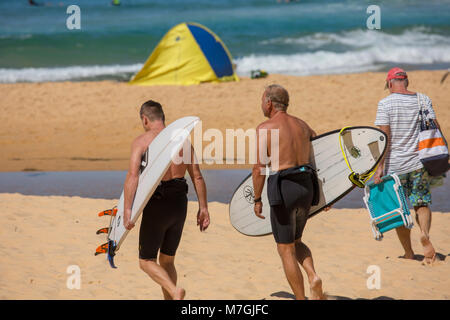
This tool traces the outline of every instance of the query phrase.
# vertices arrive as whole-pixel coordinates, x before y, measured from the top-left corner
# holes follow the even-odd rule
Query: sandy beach
[[[279,83],[288,89],[291,99],[289,111],[307,121],[318,134],[351,125],[373,125],[378,101],[389,93],[384,88],[385,73],[353,74],[299,77],[272,75],[265,79],[253,80],[244,77],[239,83],[207,84],[184,87],[180,86],[140,87],[113,81],[0,84],[0,171],[46,171],[127,170],[130,142],[142,132],[138,111],[142,103],[149,99],[162,102],[168,123],[183,116],[196,115],[202,119],[203,130],[214,128],[224,133],[227,128],[248,130],[264,120],[260,107],[260,99],[266,84]],[[116,256],[117,270],[111,269],[104,256],[94,256],[95,248],[106,241],[105,236],[95,234],[96,230],[109,225],[109,217],[97,217],[98,212],[116,206],[117,200],[101,200],[75,197],[37,196],[4,193],[0,195],[1,215],[4,224],[0,230],[0,299],[162,299],[161,289],[138,268],[138,223]],[[327,213],[322,213],[308,221],[303,240],[312,249],[317,270],[323,281],[324,289],[331,299],[450,299],[450,260],[449,212],[433,212],[431,238],[439,258],[433,266],[424,265],[417,225],[412,232],[412,241],[417,260],[407,260],[399,258],[403,251],[394,231],[386,233],[383,242],[374,241],[366,209],[332,209]],[[273,237],[246,237],[232,228],[228,216],[228,205],[215,202],[210,203],[211,227],[202,234],[195,225],[196,203],[190,201],[185,229],[176,260],[180,285],[187,289],[186,299],[294,299],[284,275]],[[445,71],[409,71],[410,89],[429,95],[445,135],[450,137],[450,81],[439,84]],[[67,289],[67,268],[74,265],[81,269],[81,289]],[[368,266],[378,266],[381,273],[381,289],[367,289]],[[249,165],[204,165],[202,169],[241,168]],[[310,290],[305,280],[307,297]]]
[[[109,217],[98,217],[97,212],[116,205],[116,200],[98,200],[74,197],[54,197],[25,196],[17,194],[0,194],[0,203],[3,209],[1,216],[4,224],[0,232],[1,275],[0,280],[0,299],[161,299],[162,295],[159,287],[139,269],[137,245],[138,241],[138,229],[132,231],[115,258],[119,269],[111,269],[104,256],[94,256],[95,248],[105,241],[105,235],[96,235],[94,231],[109,224]],[[381,242],[374,240],[370,231],[368,213],[363,209],[332,209],[309,220],[304,235],[304,241],[313,251],[317,272],[323,278],[324,289],[331,299],[450,299],[449,234],[447,228],[450,222],[450,214],[434,212],[431,236],[440,260],[432,266],[424,265],[417,225],[412,231],[412,244],[418,259],[413,261],[398,258],[403,253],[394,231],[388,232]],[[195,226],[196,203],[190,202],[188,208],[188,216],[176,260],[180,285],[187,289],[186,299],[294,299],[285,278],[272,236],[248,237],[236,232],[229,222],[227,205],[214,202],[209,204],[212,222],[209,229],[202,233]],[[67,267],[77,265],[81,272],[81,285],[79,289],[67,289],[67,281],[71,275],[67,273]],[[380,267],[380,289],[369,290],[366,283],[371,274],[367,273],[368,267],[373,265]],[[306,284],[307,296],[310,290]]]
[[[193,115],[201,118],[203,131],[213,128],[221,131],[225,137],[225,129],[252,129],[265,120],[259,106],[265,85],[278,83],[286,87],[290,94],[289,112],[307,121],[318,134],[348,126],[365,125],[373,126],[379,100],[389,94],[384,89],[385,73],[361,73],[357,74],[310,76],[301,77],[270,74],[269,78],[253,80],[243,77],[240,82],[215,84],[207,83],[196,86],[157,86],[143,87],[108,81],[98,82],[68,82],[44,83],[0,84],[0,150],[0,171],[34,171],[113,170],[127,170],[130,144],[142,131],[138,112],[142,103],[150,99],[158,101],[163,105],[168,123],[184,116]],[[438,119],[446,136],[450,136],[450,83],[448,79],[441,86],[440,81],[445,71],[414,71],[408,73],[410,81],[410,90],[422,92],[430,96]],[[216,165],[203,164],[201,168],[231,168],[250,167],[243,165]],[[211,142],[203,141],[203,149]]]

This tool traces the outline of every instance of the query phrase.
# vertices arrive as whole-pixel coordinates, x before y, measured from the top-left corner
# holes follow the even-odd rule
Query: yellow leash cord
[[[365,188],[365,183],[371,178],[376,171],[378,167],[378,163],[374,169],[362,174],[359,174],[353,171],[349,162],[347,158],[347,156],[342,145],[341,138],[341,137],[346,129],[351,128],[350,126],[346,126],[341,129],[339,133],[339,145],[345,161],[351,173],[349,176],[349,180],[355,185],[361,188]]]

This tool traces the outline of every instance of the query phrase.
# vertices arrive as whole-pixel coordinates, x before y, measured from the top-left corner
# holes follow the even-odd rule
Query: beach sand
[[[0,194],[1,215],[3,223],[0,233],[0,299],[162,299],[161,289],[150,278],[139,269],[137,252],[139,220],[134,230],[129,235],[115,258],[118,269],[111,269],[104,255],[94,256],[95,248],[105,241],[105,235],[95,235],[96,230],[109,224],[109,217],[98,217],[97,213],[115,205],[118,200],[103,200],[74,197],[56,197],[25,196],[18,194]],[[331,209],[312,218],[307,224],[303,239],[312,250],[317,272],[322,277],[324,289],[331,299],[450,299],[450,256],[449,213],[434,212],[431,239],[441,260],[430,266],[423,264],[422,248],[419,242],[419,229],[415,226],[412,231],[412,241],[418,260],[399,259],[402,251],[394,231],[387,232],[381,242],[374,240],[370,229],[368,214],[364,209]],[[198,204],[189,202],[186,224],[176,260],[179,284],[187,290],[186,299],[294,299],[290,288],[285,278],[272,236],[248,237],[236,232],[229,222],[227,205],[214,202],[209,204],[211,219],[211,226],[203,234],[197,229],[195,216]],[[68,268],[75,265],[80,268],[81,289],[68,289],[67,282],[72,274],[67,273]],[[368,266],[379,266],[380,274],[380,289],[368,289],[367,281],[371,274],[367,273]],[[306,295],[309,296],[309,287],[306,283]]]
[[[130,144],[142,131],[138,113],[141,104],[150,98],[162,102],[168,123],[183,116],[196,115],[202,119],[203,130],[215,128],[224,133],[226,129],[252,129],[265,120],[259,106],[265,85],[278,82],[289,90],[291,98],[289,111],[307,121],[318,134],[351,125],[373,125],[378,101],[389,93],[383,90],[385,73],[363,73],[357,74],[300,77],[272,75],[265,79],[252,80],[245,78],[237,83],[209,84],[185,87],[177,86],[139,87],[117,82],[79,82],[0,84],[0,171],[32,171],[127,170]],[[2,226],[0,230],[0,299],[160,299],[162,295],[159,287],[138,268],[138,224],[116,256],[117,270],[111,269],[104,256],[94,256],[95,248],[106,241],[105,235],[96,235],[94,231],[109,225],[109,217],[97,217],[98,212],[115,206],[118,201],[56,196],[43,197],[14,194],[0,194]],[[419,260],[412,261],[398,258],[403,252],[394,231],[388,232],[381,243],[373,239],[366,209],[333,209],[309,220],[303,239],[312,249],[317,270],[323,281],[324,289],[332,299],[450,299],[449,263],[450,241],[448,230],[450,213],[433,212],[431,238],[441,261],[432,266],[423,265],[418,226],[414,227],[412,234],[413,246]],[[208,230],[201,234],[194,223],[197,204],[190,202],[187,222],[176,260],[180,285],[187,289],[187,299],[292,299],[293,295],[285,278],[272,236],[254,238],[241,235],[229,224],[227,204],[209,203],[212,222]],[[431,98],[445,135],[450,136],[450,82],[439,83],[444,71],[409,71],[411,90],[426,93]],[[368,290],[366,282],[370,275],[366,272],[371,265],[379,266],[381,274],[381,289]],[[77,265],[81,271],[81,289],[67,289],[68,266]],[[202,169],[239,168],[243,165],[216,165],[202,165]]]
[[[271,75],[267,78],[254,80],[243,78],[240,82],[215,84],[207,83],[196,86],[159,86],[143,87],[108,81],[98,82],[76,82],[0,84],[0,156],[0,171],[34,171],[113,170],[127,170],[131,141],[143,131],[138,113],[142,103],[150,99],[159,101],[163,106],[168,124],[182,116],[197,115],[202,121],[203,131],[213,128],[220,130],[225,138],[225,129],[253,129],[264,120],[260,107],[264,86],[277,82],[286,87],[290,94],[289,112],[307,121],[318,134],[348,126],[365,125],[374,126],[378,101],[389,94],[384,89],[385,73],[362,73],[358,74],[311,76],[299,77],[293,76]],[[429,95],[445,135],[450,137],[450,80],[440,84],[441,78],[446,71],[409,71],[410,90],[422,92]],[[202,165],[202,168],[233,168],[250,167],[243,165],[215,165]],[[203,149],[211,142],[203,140]]]

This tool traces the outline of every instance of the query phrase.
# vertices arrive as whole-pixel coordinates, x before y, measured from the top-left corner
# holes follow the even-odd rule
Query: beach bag
[[[366,184],[364,191],[364,195],[363,200],[368,210],[372,229],[373,235],[376,240],[381,241],[385,232],[403,226],[409,229],[413,228],[413,223],[404,192],[400,179],[396,174],[392,174],[383,177],[381,183],[377,184],[373,182]]]
[[[447,172],[449,168],[448,162],[449,158],[448,146],[446,141],[441,132],[438,128],[434,120],[428,117],[429,112],[424,109],[421,104],[420,94],[417,92],[417,96],[419,108],[419,115],[420,127],[418,147],[419,156],[420,160],[430,176],[439,176]]]

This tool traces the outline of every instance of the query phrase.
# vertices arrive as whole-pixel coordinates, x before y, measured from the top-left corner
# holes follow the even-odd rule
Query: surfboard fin
[[[105,243],[101,245],[96,249],[95,256],[96,256],[100,254],[107,253],[108,249],[108,243]]]
[[[107,258],[109,263],[112,268],[117,268],[114,263],[114,259],[116,246],[115,245],[113,240],[109,240],[108,242],[101,245],[96,249],[95,256],[106,253],[107,254]]]
[[[97,235],[102,234],[108,234],[109,230],[109,227],[105,227],[107,228],[102,228],[96,231],[96,233]]]
[[[105,210],[99,213],[98,215],[99,217],[104,216],[115,216],[117,213],[117,208],[115,207],[112,209]]]

